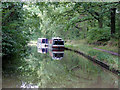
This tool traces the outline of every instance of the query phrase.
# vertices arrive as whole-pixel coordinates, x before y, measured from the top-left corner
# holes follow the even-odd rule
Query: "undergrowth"
[[[111,66],[112,67],[116,68],[117,70],[118,68],[118,56],[115,56],[110,54],[106,52],[104,52],[97,50],[96,50],[92,48],[97,48],[104,49],[110,51],[117,52],[118,50],[119,49],[115,46],[113,47],[108,45],[104,46],[100,46],[92,45],[87,44],[85,40],[78,40],[80,41],[75,41],[67,42],[65,46],[72,49],[80,51],[84,53],[93,57],[94,58],[104,62],[105,63]]]

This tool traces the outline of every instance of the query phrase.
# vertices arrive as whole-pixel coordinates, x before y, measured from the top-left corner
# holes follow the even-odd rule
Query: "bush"
[[[23,25],[24,21],[24,17],[23,17],[22,13],[24,13],[22,5],[22,3],[3,3],[2,6],[3,10],[2,8],[2,50],[3,62],[4,64],[9,62],[14,60],[12,58],[11,60],[9,59],[14,57],[17,56],[22,57],[26,54],[23,55],[23,53],[25,53],[27,47],[27,43],[29,39],[28,36],[27,32],[29,32],[23,28],[26,26]]]
[[[108,41],[110,38],[110,28],[108,27],[104,27],[106,28],[94,28],[88,31],[87,38],[88,43],[91,43],[99,41]]]

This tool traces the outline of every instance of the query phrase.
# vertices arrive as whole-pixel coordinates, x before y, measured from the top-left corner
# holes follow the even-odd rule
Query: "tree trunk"
[[[102,18],[99,18],[98,22],[99,26],[99,28],[102,28],[103,26]]]
[[[115,32],[115,18],[116,8],[111,8],[111,34],[112,36]]]

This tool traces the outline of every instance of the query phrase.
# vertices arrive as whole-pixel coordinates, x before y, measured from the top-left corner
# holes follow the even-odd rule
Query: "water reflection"
[[[111,73],[104,70],[98,66],[93,64],[93,63],[77,54],[71,51],[66,50],[59,48],[55,49],[51,48],[44,48],[47,50],[42,50],[41,48],[37,48],[34,46],[32,46],[30,52],[32,53],[28,54],[28,57],[24,59],[26,62],[21,68],[20,66],[20,70],[23,71],[23,72],[18,75],[17,74],[13,75],[10,76],[9,73],[6,77],[5,75],[1,78],[3,78],[2,84],[3,88],[118,88],[118,77],[117,77]],[[56,61],[50,59],[54,58],[55,57],[62,59],[63,60]],[[43,53],[42,52],[48,50],[47,52]],[[58,54],[60,55],[56,55],[56,53]],[[39,53],[37,52],[38,50],[39,52]],[[51,56],[50,54],[51,52]],[[41,51],[41,54],[40,52]]]
[[[57,60],[61,60],[64,56],[64,50],[50,50],[49,53],[52,58],[52,59]],[[56,49],[57,49],[57,48],[56,47]]]
[[[40,47],[42,48],[36,48],[38,49],[38,53],[44,53],[44,54],[48,52],[48,48],[44,48]]]
[[[38,53],[42,53],[45,54],[49,52],[49,55],[53,58],[51,59],[57,60],[61,60],[64,56],[64,48],[59,48],[61,47],[56,48],[52,48],[44,47],[39,47],[41,48],[36,48],[38,49]]]

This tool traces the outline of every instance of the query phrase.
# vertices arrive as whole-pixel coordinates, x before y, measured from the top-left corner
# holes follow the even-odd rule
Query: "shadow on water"
[[[102,68],[101,68],[80,55],[71,51],[62,49],[62,50],[58,48],[54,50],[55,49],[41,48],[36,48],[35,46],[31,46],[31,49],[29,55],[23,59],[25,62],[26,63],[22,66],[17,68],[23,72],[18,76],[4,76],[3,79],[3,87],[13,88],[17,87],[18,88],[57,88],[107,88],[117,88],[118,86],[118,77],[117,77],[111,73],[107,72]],[[9,83],[10,82],[12,83]]]

